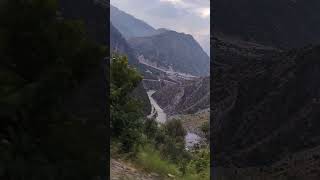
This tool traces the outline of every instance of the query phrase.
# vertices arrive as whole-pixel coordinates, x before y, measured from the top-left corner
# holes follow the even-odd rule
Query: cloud
[[[168,2],[174,4],[182,3],[182,0],[160,0],[160,2]]]
[[[199,8],[194,11],[202,18],[209,18],[210,16],[210,8]]]
[[[192,0],[194,1],[188,0],[159,0],[159,1],[164,3],[168,3],[174,6],[178,9],[182,9],[194,14],[202,18],[209,18],[210,16],[210,1],[206,0]]]

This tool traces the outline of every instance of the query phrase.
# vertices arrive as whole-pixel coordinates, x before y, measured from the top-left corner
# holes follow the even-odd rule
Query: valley
[[[159,132],[153,141],[163,143],[163,145],[154,144],[161,151],[161,160],[154,156],[155,152],[150,153],[147,147],[137,154],[136,159],[144,169],[149,169],[148,165],[143,164],[153,160],[163,163],[170,163],[169,167],[180,166],[186,162],[192,163],[198,161],[198,153],[203,153],[207,154],[206,167],[199,175],[193,174],[189,174],[195,179],[208,179],[209,161],[208,139],[202,131],[202,126],[209,124],[210,90],[210,58],[193,37],[192,35],[163,28],[156,29],[141,20],[134,17],[126,13],[115,7],[111,6],[111,53],[123,55],[128,59],[128,66],[138,71],[142,77],[140,84],[134,91],[132,97],[143,103],[141,107],[144,107],[144,123],[151,123],[155,122],[156,129],[146,129],[146,135]],[[151,158],[139,157],[139,154],[143,155],[153,156]],[[158,164],[155,171],[162,171]],[[151,124],[147,124],[148,128],[152,128]],[[185,176],[192,171],[183,173]],[[162,138],[169,138],[163,142]],[[204,178],[197,177],[201,174]],[[162,168],[167,172],[166,168]],[[162,133],[166,134],[164,137]],[[155,164],[149,166],[155,166]]]
[[[116,8],[112,7],[112,12],[111,22],[117,26],[112,28],[116,30],[118,26],[119,31],[113,35],[111,34],[112,39],[118,37],[113,42],[114,51],[122,53],[129,53],[129,62],[139,70],[144,76],[142,83],[149,100],[148,104],[151,104],[150,113],[146,116],[149,118],[156,118],[156,122],[163,123],[171,119],[172,115],[183,117],[188,116],[189,122],[193,120],[196,125],[198,120],[193,114],[209,108],[209,62],[209,58],[192,36],[183,33],[179,33],[166,29],[162,29],[156,30],[142,21],[133,18]],[[144,34],[140,34],[144,31],[139,31],[140,35],[132,35],[135,33],[129,33],[125,27],[128,21],[136,21],[140,29],[150,29]],[[188,132],[187,141],[192,144],[201,138],[193,132]],[[209,121],[209,116],[205,116],[205,121]],[[192,55],[185,54],[192,51]],[[169,98],[173,101],[169,101],[165,98]],[[203,121],[198,121],[199,125]],[[135,31],[133,27],[131,31]]]

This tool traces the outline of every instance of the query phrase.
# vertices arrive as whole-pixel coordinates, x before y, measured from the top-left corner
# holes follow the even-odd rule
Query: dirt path
[[[135,168],[131,165],[120,160],[111,159],[110,166],[111,164],[111,170],[110,168],[111,174],[111,180],[163,180],[163,178],[158,175],[159,174],[153,173],[149,173],[139,170]]]

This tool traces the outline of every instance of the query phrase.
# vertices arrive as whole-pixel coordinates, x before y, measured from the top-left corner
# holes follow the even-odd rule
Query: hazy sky
[[[111,0],[111,4],[128,13],[146,22],[155,28],[165,28],[181,32],[187,33],[193,35],[196,40],[200,43],[204,50],[209,53],[210,41],[210,0]]]

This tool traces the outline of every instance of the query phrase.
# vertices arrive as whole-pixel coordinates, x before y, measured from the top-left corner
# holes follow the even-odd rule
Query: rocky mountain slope
[[[139,63],[137,58],[136,58],[134,50],[133,50],[122,35],[118,30],[117,27],[116,29],[112,23],[110,23],[110,42],[111,52],[114,52],[122,54],[126,54],[128,58],[129,63],[137,66]]]
[[[204,136],[203,132],[201,130],[202,125],[205,123],[209,122],[210,118],[210,109],[208,108],[209,109],[205,109],[193,114],[184,114],[174,115],[169,118],[169,120],[174,119],[182,120],[181,121],[185,129],[190,132],[194,133],[200,136]]]
[[[156,31],[153,27],[152,27],[146,23],[141,20],[136,18],[131,15],[130,15],[125,12],[120,10],[116,7],[110,5],[110,19],[112,23],[119,30],[123,36],[127,39],[134,37],[139,37],[151,35],[157,32]]]
[[[139,55],[142,55],[139,60],[149,64],[154,64],[154,66],[169,70],[173,70],[179,72],[190,74],[197,76],[207,76],[209,73],[210,66],[209,68],[210,61],[208,56],[201,47],[195,40],[192,36],[187,34],[175,32],[176,31],[164,30],[166,31],[161,31],[162,33],[147,37],[132,38],[128,40],[129,44],[134,48]]]
[[[168,85],[162,88],[158,91],[152,96],[157,102],[162,109],[169,115],[182,114],[192,114],[204,109],[209,108],[210,104],[210,77],[206,77],[190,81],[179,84]]]

